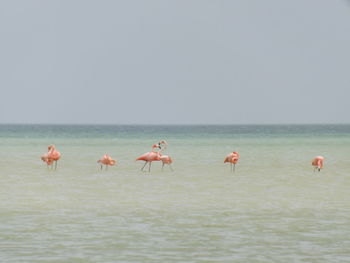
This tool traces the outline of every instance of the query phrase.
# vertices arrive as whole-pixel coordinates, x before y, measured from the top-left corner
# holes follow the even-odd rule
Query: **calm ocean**
[[[350,125],[245,125],[223,126],[182,126],[26,125],[0,125],[0,262],[140,262],[159,263],[186,262],[350,262]],[[151,173],[139,171],[144,162],[134,162],[138,156],[151,150],[151,145],[165,139],[169,145],[166,153],[174,159],[174,173],[167,168],[161,173],[161,162],[153,163]],[[47,151],[48,144],[55,144],[62,155],[56,171],[47,169],[39,157]],[[96,162],[105,152],[118,161],[116,166],[101,172]],[[225,156],[232,151],[239,151],[240,158],[234,174],[230,172],[229,166],[223,163]],[[326,167],[320,172],[313,173],[310,160],[317,155],[324,155]]]

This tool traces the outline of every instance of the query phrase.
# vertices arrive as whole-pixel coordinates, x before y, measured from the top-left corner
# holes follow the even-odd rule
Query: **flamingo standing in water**
[[[51,163],[52,166],[54,161],[55,163],[55,169],[57,169],[57,162],[60,158],[61,156],[60,152],[56,150],[54,145],[50,145],[49,147],[48,145],[48,159],[52,161],[52,165]]]
[[[323,165],[324,157],[322,156],[316,156],[312,161],[312,166],[314,166],[314,173],[317,168],[319,172],[323,167]]]
[[[136,161],[140,160],[145,161],[145,163],[143,167],[141,169],[142,172],[147,163],[149,163],[149,173],[151,168],[151,163],[154,161],[160,161],[160,156],[159,152],[156,151],[156,149],[160,149],[161,147],[158,145],[154,144],[152,147],[152,151],[144,154],[137,158]]]
[[[49,160],[48,153],[45,154],[41,156],[41,160],[47,164],[47,168],[48,167],[51,165],[52,165],[53,162],[50,158]]]
[[[224,161],[224,163],[229,162],[231,166],[231,172],[234,172],[235,170],[235,165],[236,165],[238,161],[240,156],[239,156],[238,152],[233,152],[228,155],[227,156]]]
[[[41,157],[42,161],[46,162],[46,163],[49,168],[50,165],[52,169],[53,168],[53,164],[55,161],[55,169],[57,169],[57,162],[60,158],[61,156],[60,152],[59,152],[56,150],[54,145],[49,145],[48,148],[48,153],[47,153],[42,156]]]
[[[166,141],[164,140],[163,140],[158,143],[159,147],[160,145],[161,150],[159,151],[160,157],[161,162],[162,160],[162,172],[164,168],[165,163],[166,164],[168,164],[171,170],[172,172],[173,170],[173,169],[171,165],[172,161],[172,158],[170,156],[166,155],[162,155],[163,151],[165,151],[166,150],[168,145]],[[162,149],[161,145],[165,145],[164,146]]]
[[[100,163],[101,167],[101,171],[103,167],[104,164],[107,167],[105,168],[107,171],[108,165],[112,166],[116,164],[116,161],[111,158],[108,154],[105,154],[101,159],[96,162],[99,163]]]

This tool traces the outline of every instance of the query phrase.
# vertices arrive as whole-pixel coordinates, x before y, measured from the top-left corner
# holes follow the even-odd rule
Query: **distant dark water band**
[[[206,136],[213,137],[223,137],[240,136],[257,137],[264,136],[268,137],[281,136],[329,136],[350,135],[350,124],[314,125],[40,125],[0,124],[0,137],[15,137],[19,138],[24,137],[60,137],[67,138],[109,137],[113,138],[118,137],[147,137],[156,135],[159,136],[182,137],[182,136],[189,137]]]

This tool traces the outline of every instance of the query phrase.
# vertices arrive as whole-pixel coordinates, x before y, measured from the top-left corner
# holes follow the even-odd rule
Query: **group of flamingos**
[[[150,172],[151,167],[151,163],[154,161],[162,161],[162,172],[165,164],[168,164],[171,170],[173,170],[171,163],[173,162],[171,157],[167,155],[163,155],[163,151],[165,151],[168,145],[166,141],[162,140],[158,144],[154,144],[152,147],[152,151],[144,154],[137,158],[136,161],[140,160],[145,162],[144,166],[141,169],[142,172],[143,170],[148,163],[149,167],[148,171]]]
[[[157,144],[152,145],[152,151],[146,153],[137,158],[136,161],[145,161],[145,163],[141,169],[142,172],[147,164],[149,164],[148,171],[149,173],[151,169],[151,165],[153,161],[162,161],[162,172],[166,163],[170,168],[173,172],[173,169],[171,165],[173,161],[171,157],[162,153],[167,149],[168,144],[164,139]],[[48,167],[57,169],[57,161],[60,159],[61,155],[59,151],[57,151],[54,145],[48,145],[48,152],[41,157],[42,161],[46,163]],[[240,155],[236,152],[232,152],[225,157],[224,163],[230,163],[231,172],[235,172],[235,166],[239,159]],[[108,166],[113,166],[117,163],[108,154],[104,154],[102,158],[97,161],[101,166],[101,171],[103,168],[104,164],[107,171]],[[319,172],[323,167],[324,156],[316,156],[312,161],[312,166],[314,167],[314,171],[318,170]]]
[[[162,153],[166,150],[168,145],[166,141],[162,140],[157,144],[152,145],[152,151],[144,154],[137,158],[136,161],[140,160],[145,161],[144,165],[141,169],[142,172],[146,165],[149,164],[148,172],[150,172],[151,166],[152,161],[162,161],[162,172],[166,163],[170,168],[173,172],[173,169],[171,165],[173,161],[171,157]],[[41,156],[42,161],[46,163],[48,168],[49,167],[52,169],[57,169],[57,161],[60,159],[61,155],[59,151],[57,151],[54,145],[48,145],[48,152]],[[108,166],[114,166],[117,162],[111,158],[108,154],[106,154],[96,162],[100,164],[102,170],[104,164],[107,171]]]

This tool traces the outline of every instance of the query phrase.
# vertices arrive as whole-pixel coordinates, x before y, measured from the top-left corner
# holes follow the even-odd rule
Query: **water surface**
[[[350,160],[350,125],[288,125],[186,126],[119,126],[21,125],[0,125],[0,262],[348,262],[350,251]],[[141,162],[133,161],[161,139],[167,139],[169,146],[167,153],[174,158],[174,173],[167,169],[161,173],[161,163],[153,163],[151,174],[140,172]],[[40,159],[49,144],[55,144],[62,155],[57,171],[48,170]],[[95,162],[106,152],[117,160],[117,166],[101,172]],[[241,156],[235,173],[231,175],[229,166],[223,164],[225,154],[237,150]],[[314,173],[310,163],[313,156],[322,154],[326,157],[325,168],[321,173]]]

